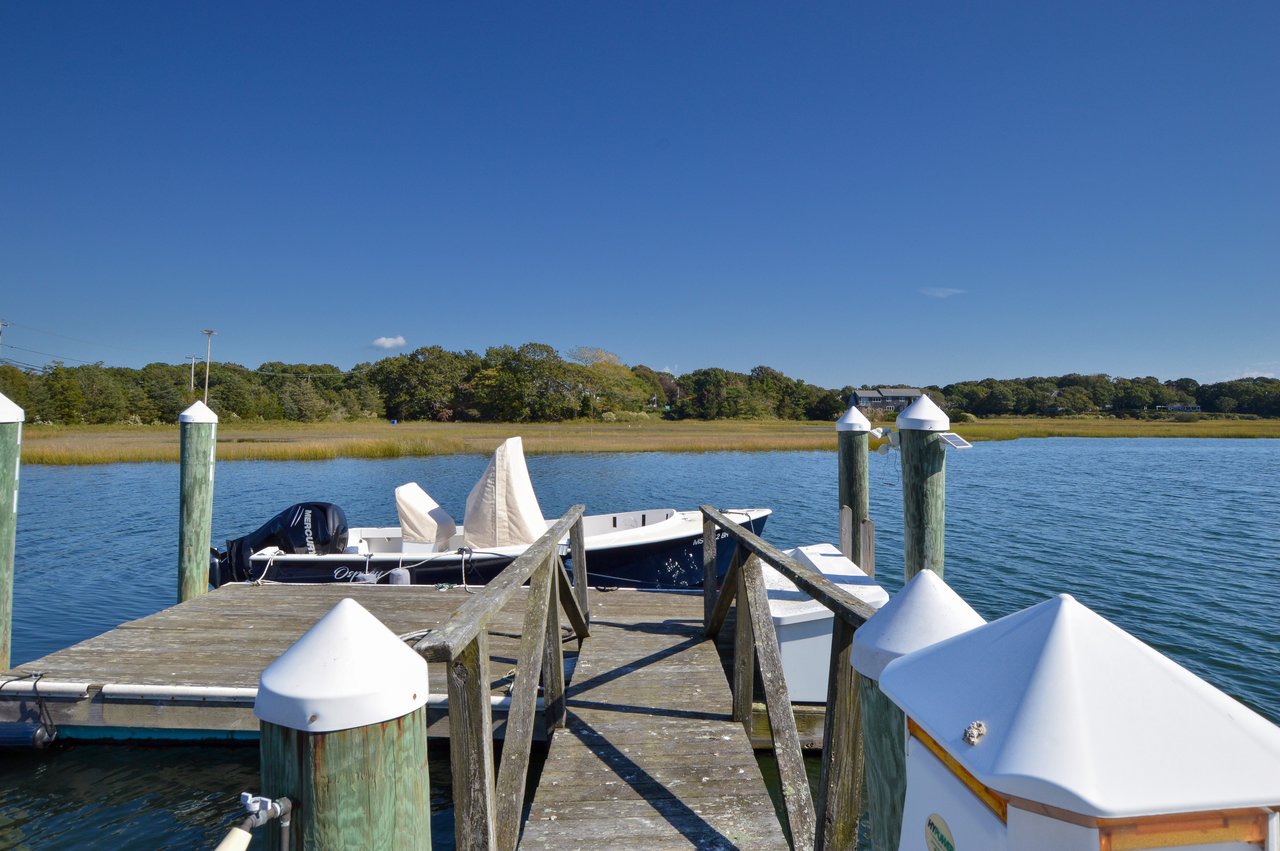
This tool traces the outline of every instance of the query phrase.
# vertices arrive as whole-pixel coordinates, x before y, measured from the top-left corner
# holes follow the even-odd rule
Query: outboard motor
[[[297,504],[283,511],[251,534],[226,542],[226,552],[218,555],[216,573],[210,578],[215,587],[230,582],[262,578],[251,576],[251,556],[258,551],[273,545],[288,554],[303,554],[322,555],[344,551],[348,538],[348,526],[344,511],[335,504],[324,502],[307,502]]]

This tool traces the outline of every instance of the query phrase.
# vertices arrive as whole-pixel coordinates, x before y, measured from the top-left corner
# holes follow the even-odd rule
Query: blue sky
[[[533,341],[613,350],[626,362],[683,372],[710,365],[745,371],[761,363],[824,386],[881,382],[924,384],[1078,371],[1210,380],[1280,372],[1280,11],[1276,2],[992,2],[435,4],[399,3],[7,3],[0,5],[0,301],[5,358],[26,363],[97,361],[134,366],[204,353],[203,327],[217,329],[213,357],[253,366],[271,360],[352,365],[425,344],[460,349]],[[377,349],[376,339],[404,340],[403,348]]]

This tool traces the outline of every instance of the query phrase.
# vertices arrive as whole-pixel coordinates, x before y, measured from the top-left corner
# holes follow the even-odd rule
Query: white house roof
[[[428,699],[428,671],[426,662],[361,605],[350,598],[342,600],[262,672],[254,709],[257,718],[291,729],[309,732],[326,732],[370,725],[402,717],[424,705]]]
[[[936,432],[947,431],[950,427],[950,422],[947,416],[929,396],[921,394],[917,399],[898,414],[895,422],[899,430],[903,429]]]
[[[879,679],[887,664],[899,657],[982,625],[986,621],[933,571],[925,570],[917,574],[870,619],[856,631],[851,654],[851,664],[860,673],[872,679]]]
[[[1064,594],[900,659],[884,668],[880,688],[978,780],[998,792],[1101,819],[1280,805],[1280,729],[1071,598]],[[987,733],[975,746],[963,742],[964,729],[973,721],[985,722]]]

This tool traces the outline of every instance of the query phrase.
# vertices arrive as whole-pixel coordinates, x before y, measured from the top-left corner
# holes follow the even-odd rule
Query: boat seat
[[[457,531],[456,523],[448,513],[414,481],[396,488],[395,494],[401,530],[403,552],[436,552],[448,549],[450,539]],[[425,549],[423,545],[430,545],[430,549]]]

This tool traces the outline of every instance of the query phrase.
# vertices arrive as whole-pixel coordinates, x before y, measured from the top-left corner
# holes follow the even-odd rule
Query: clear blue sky
[[[5,358],[41,365],[57,357],[132,366],[204,352],[203,328],[217,328],[213,357],[253,366],[270,360],[355,364],[402,350],[375,348],[378,337],[459,349],[531,341],[612,349],[626,362],[683,372],[710,365],[745,371],[761,363],[826,387],[871,382],[933,383],[1078,371],[1213,380],[1280,370],[1280,2],[1180,2],[504,3],[500,4],[180,2],[0,3],[0,308]]]

